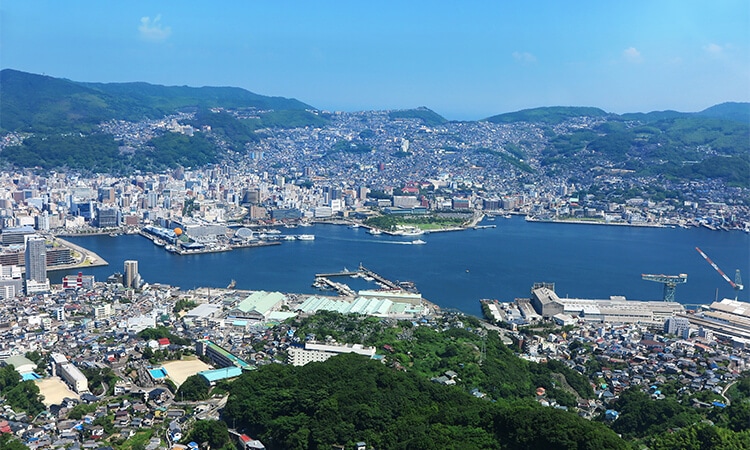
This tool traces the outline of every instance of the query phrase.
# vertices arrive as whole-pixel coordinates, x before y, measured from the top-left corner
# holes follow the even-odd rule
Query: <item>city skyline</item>
[[[236,86],[264,95],[293,97],[321,109],[348,111],[429,107],[449,119],[474,120],[505,112],[542,106],[593,106],[617,113],[672,109],[691,113],[725,101],[750,101],[750,6],[741,1],[725,1],[716,5],[699,2],[630,2],[626,4],[577,3],[574,11],[564,4],[540,1],[520,5],[479,3],[457,5],[439,2],[380,3],[374,6],[344,2],[275,4],[231,2],[220,10],[195,2],[155,5],[145,2],[113,4],[85,1],[68,4],[44,1],[6,2],[0,8],[1,67],[90,82],[144,82],[167,85]]]

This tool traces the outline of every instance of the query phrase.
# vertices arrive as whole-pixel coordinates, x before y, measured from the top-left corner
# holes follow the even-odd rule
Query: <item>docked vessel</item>
[[[368,233],[372,235],[379,235],[382,233],[379,229],[373,228],[372,228],[368,230]]]

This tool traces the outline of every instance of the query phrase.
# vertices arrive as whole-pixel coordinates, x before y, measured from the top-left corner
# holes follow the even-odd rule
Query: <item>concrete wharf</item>
[[[364,277],[371,277],[373,280],[390,289],[401,290],[402,287],[360,264],[357,271],[345,271],[333,273],[326,273],[316,274],[315,277],[325,279],[333,277],[348,276],[354,276],[358,274]]]

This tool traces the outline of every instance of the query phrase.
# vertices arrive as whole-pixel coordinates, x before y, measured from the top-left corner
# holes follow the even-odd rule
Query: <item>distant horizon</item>
[[[588,107],[598,108],[608,113],[617,115],[672,111],[680,113],[698,113],[714,106],[727,103],[746,104],[750,104],[750,102],[745,101],[729,100],[710,105],[695,111],[682,111],[671,108],[656,110],[652,110],[617,112],[611,111],[596,105],[548,105],[532,106],[519,109],[499,112],[475,119],[453,119],[428,105],[420,105],[411,107],[399,108],[361,109],[346,110],[322,108],[308,102],[303,98],[295,98],[286,96],[282,94],[275,94],[271,95],[243,87],[239,86],[220,85],[210,85],[194,86],[183,84],[173,84],[169,85],[154,83],[145,80],[127,81],[76,80],[65,77],[56,76],[46,73],[34,73],[10,67],[3,67],[0,70],[12,70],[29,73],[37,75],[66,80],[77,83],[116,84],[143,83],[157,86],[172,87],[205,88],[240,88],[255,94],[271,97],[281,97],[293,99],[312,106],[319,111],[352,113],[374,111],[387,111],[410,110],[421,108],[426,108],[440,115],[449,121],[461,122],[464,121],[480,121],[494,116],[528,110],[543,108],[565,107],[565,108]]]
[[[157,4],[143,0],[124,2],[30,0],[22,2],[3,2],[0,9],[0,67],[85,82],[143,82],[167,86],[234,86],[264,95],[294,98],[327,111],[355,111],[408,109],[423,105],[451,120],[478,120],[498,114],[551,105],[591,105],[616,114],[670,110],[694,112],[729,101],[750,102],[750,4],[745,0],[727,0],[711,3],[694,0],[607,2],[582,0],[573,5],[546,0],[523,2],[471,2],[459,4],[445,0],[365,3],[336,0],[321,3],[292,0],[283,4],[264,2],[228,2],[220,7],[196,1]]]

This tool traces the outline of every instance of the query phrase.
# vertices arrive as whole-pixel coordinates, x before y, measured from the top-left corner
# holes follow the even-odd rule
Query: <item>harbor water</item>
[[[737,268],[750,283],[750,234],[737,231],[713,231],[702,228],[683,229],[527,222],[522,217],[498,218],[490,223],[497,227],[427,234],[419,237],[425,245],[412,244],[415,237],[373,236],[363,228],[318,224],[304,229],[305,233],[316,235],[314,240],[286,241],[274,246],[237,249],[227,252],[183,256],[168,252],[140,235],[72,237],[67,240],[93,251],[109,262],[108,266],[80,270],[85,274],[93,274],[98,282],[115,272],[122,272],[124,260],[138,260],[141,277],[147,282],[168,284],[185,289],[200,287],[224,287],[236,279],[236,288],[246,290],[270,290],[293,293],[322,293],[312,286],[316,273],[355,270],[361,264],[391,280],[413,282],[425,298],[444,308],[455,308],[470,314],[481,315],[479,299],[490,298],[506,301],[528,296],[534,282],[553,282],[560,297],[605,299],[611,296],[623,296],[632,300],[661,300],[663,285],[640,279],[643,273],[674,275],[688,273],[688,282],[677,286],[676,301],[687,305],[704,304],[718,299],[735,297],[736,293],[694,248],[699,247],[733,280]],[[63,276],[79,270],[50,272],[50,282],[60,283]],[[360,279],[352,280],[354,289],[365,287]],[[282,229],[283,233],[297,235],[300,229]],[[748,300],[746,290],[739,293],[739,300]]]

